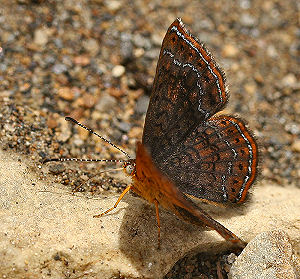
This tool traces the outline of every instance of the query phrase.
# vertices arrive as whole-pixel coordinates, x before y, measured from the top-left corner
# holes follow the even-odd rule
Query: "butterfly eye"
[[[132,165],[127,165],[125,169],[125,170],[128,175],[132,175],[135,169],[136,168]]]

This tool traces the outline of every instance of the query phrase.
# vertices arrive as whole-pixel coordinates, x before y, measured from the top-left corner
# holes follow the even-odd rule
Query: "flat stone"
[[[51,182],[47,165],[41,169],[46,172],[45,176],[32,172],[29,159],[0,150],[0,236],[0,277],[13,278],[28,278],[34,274],[39,274],[39,278],[61,278],[62,274],[88,278],[111,278],[116,275],[128,278],[162,278],[178,260],[188,253],[209,251],[217,253],[227,250],[231,245],[214,231],[187,224],[164,210],[160,210],[161,226],[161,249],[157,250],[157,227],[154,207],[140,198],[127,194],[116,209],[102,218],[93,218],[93,214],[98,214],[112,206],[118,198],[118,194],[103,194],[97,197],[79,193],[74,195],[65,186]],[[300,189],[266,184],[256,186],[253,191],[252,201],[246,206],[225,209],[214,208],[209,211],[213,217],[244,240],[249,241],[261,232],[280,228],[288,234],[295,250],[300,252],[300,227],[299,222],[300,202]]]

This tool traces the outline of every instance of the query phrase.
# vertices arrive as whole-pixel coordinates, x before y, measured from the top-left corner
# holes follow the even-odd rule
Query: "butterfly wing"
[[[195,39],[184,27],[181,21],[178,18],[169,28],[164,38],[158,62],[149,105],[145,121],[143,136],[143,144],[147,146],[155,162],[159,162],[164,157],[173,152],[177,145],[200,123],[207,119],[225,106],[228,97],[225,88],[225,80],[224,76],[207,51],[204,51],[204,46]]]
[[[220,116],[212,118],[198,126],[180,145],[178,149],[171,155],[159,164],[159,169],[169,177],[181,191],[194,197],[218,203],[225,203],[229,202],[234,203],[243,202],[249,188],[254,181],[257,173],[257,164],[258,150],[255,140],[241,120],[230,116]]]
[[[218,203],[237,202],[242,202],[245,198],[247,191],[255,179],[257,164],[257,147],[255,141],[241,120],[229,116],[211,117],[225,106],[228,98],[225,88],[225,79],[222,72],[202,45],[191,35],[185,29],[180,20],[176,20],[169,28],[163,42],[145,122],[143,137],[143,143],[149,150],[156,166],[171,179],[182,192],[204,200]]]

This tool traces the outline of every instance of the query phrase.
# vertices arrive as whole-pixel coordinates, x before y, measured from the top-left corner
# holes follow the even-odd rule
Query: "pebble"
[[[48,36],[45,28],[40,28],[42,29],[36,29],[34,33],[34,40],[33,38],[34,43],[38,45],[43,47],[44,46],[47,44],[48,40]]]
[[[60,64],[56,64],[52,67],[52,71],[56,74],[58,75],[64,73],[65,71],[66,73],[68,69],[66,65],[62,64],[58,63]]]
[[[235,45],[231,44],[225,44],[223,47],[222,51],[222,55],[225,57],[230,58],[235,57],[239,52],[238,48]]]
[[[54,118],[50,117],[49,117],[47,121],[47,126],[51,129],[56,128],[58,124],[56,120]]]
[[[116,65],[112,70],[112,75],[114,78],[118,78],[122,76],[125,72],[125,67],[121,65]]]
[[[84,141],[85,140],[89,137],[90,132],[85,129],[81,128],[77,130],[78,134],[80,138],[80,139]]]
[[[142,127],[132,127],[128,134],[128,138],[133,139],[135,139],[140,138],[143,132],[143,131]]]
[[[256,19],[251,15],[247,13],[242,13],[240,17],[240,21],[243,26],[246,27],[253,27],[256,23]]]
[[[133,41],[134,45],[138,48],[149,49],[151,49],[152,44],[151,43],[150,39],[143,36],[139,33],[138,33],[133,36]]]
[[[73,90],[72,92],[71,88],[67,87],[63,87],[59,89],[58,92],[57,91],[59,97],[63,99],[68,101],[72,101],[73,100],[75,96]]]
[[[287,87],[292,87],[297,83],[297,79],[295,75],[292,73],[287,73],[289,74],[285,75],[281,81],[282,86]]]
[[[257,87],[255,83],[253,82],[249,83],[251,82],[247,83],[244,86],[246,93],[250,95],[251,96],[253,96],[257,90]]]
[[[81,97],[81,102],[84,107],[86,108],[90,108],[94,107],[94,106],[96,102],[96,98],[91,94],[86,94],[88,93],[84,94],[82,98]]]
[[[63,118],[61,117],[62,118],[58,118],[57,121],[60,127],[60,132],[56,133],[57,139],[60,142],[65,142],[70,138],[72,134],[69,123]]]
[[[0,59],[3,59],[4,57],[4,51],[2,47],[0,47]]]
[[[82,42],[83,46],[87,52],[88,51],[92,56],[96,56],[100,49],[99,45],[97,41],[97,40],[91,38],[87,40],[85,40]]]
[[[118,125],[117,125],[119,129],[123,132],[128,133],[131,128],[131,124],[126,122],[119,122]]]
[[[150,99],[148,96],[144,95],[142,95],[137,101],[135,107],[135,112],[139,114],[145,114],[148,108]]]
[[[106,0],[105,3],[106,7],[111,11],[115,12],[121,8],[122,7],[122,3],[121,1],[113,0]]]
[[[107,94],[103,94],[98,101],[98,102],[95,107],[95,109],[99,112],[108,112],[113,108],[111,107],[115,107],[117,102],[115,98]]]
[[[73,138],[73,141],[74,145],[78,147],[78,146],[82,146],[84,143],[84,141],[80,138],[78,134],[75,134]]]
[[[65,167],[64,164],[60,163],[54,163],[50,165],[49,168],[49,172],[54,173],[52,174],[57,174],[61,173],[65,171]]]
[[[292,143],[291,148],[292,151],[300,153],[300,140],[296,140]]]
[[[88,56],[84,55],[82,55],[74,57],[74,62],[76,65],[85,66],[89,65],[90,63],[90,58]]]
[[[133,56],[133,49],[132,38],[131,34],[126,33],[122,33],[121,36],[121,45],[120,52],[124,61],[131,60]]]

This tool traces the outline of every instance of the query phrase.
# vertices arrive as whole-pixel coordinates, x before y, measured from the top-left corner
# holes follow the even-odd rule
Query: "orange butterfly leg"
[[[155,198],[154,202],[156,211],[157,224],[158,230],[158,249],[160,249],[160,232],[161,230],[160,225],[159,210],[159,204],[157,200]]]
[[[132,185],[130,185],[122,192],[117,201],[113,207],[98,215],[95,215],[92,217],[97,218],[98,218],[106,214],[111,211],[117,207],[119,203],[127,192],[132,188]]]

